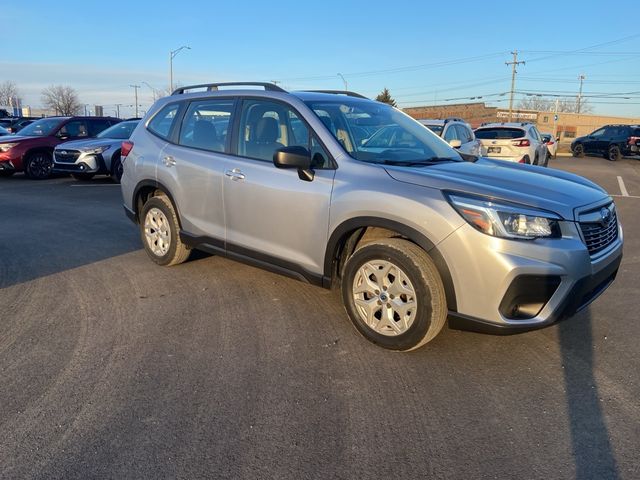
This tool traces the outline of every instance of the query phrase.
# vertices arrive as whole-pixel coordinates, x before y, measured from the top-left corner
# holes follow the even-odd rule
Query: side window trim
[[[176,126],[181,124],[185,111],[185,101],[176,101],[168,103],[163,106],[149,119],[147,121],[144,126],[147,131],[156,137],[167,142],[177,144],[176,131]],[[158,115],[168,107],[177,105],[176,115],[168,133],[167,137],[164,137],[154,131],[150,126],[151,124]]]

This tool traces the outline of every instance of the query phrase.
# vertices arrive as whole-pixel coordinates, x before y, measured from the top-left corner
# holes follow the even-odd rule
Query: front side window
[[[126,121],[124,122],[120,122],[101,132],[97,136],[97,138],[122,139],[123,140],[129,139],[133,131],[138,123],[138,121]]]
[[[179,107],[179,103],[175,103],[167,105],[158,112],[149,123],[147,128],[153,133],[164,139],[168,139],[171,131],[172,126],[177,114]]]
[[[438,135],[441,135],[443,130],[443,126],[441,125],[430,125],[425,124],[425,126]]]
[[[238,137],[238,155],[265,161],[272,162],[275,151],[283,147],[298,146],[304,147],[310,152],[313,168],[326,168],[330,166],[329,156],[310,130],[307,125],[292,108],[280,103],[262,100],[245,100],[243,104]]]
[[[195,101],[190,104],[184,117],[180,131],[179,143],[184,146],[216,152],[224,152],[226,143],[227,135],[231,121],[231,117],[234,107],[234,99],[209,99]]]
[[[77,137],[81,138],[89,136],[89,131],[86,120],[77,120],[75,121],[71,121],[64,125],[58,132],[58,136],[73,137]]]
[[[306,101],[308,105],[350,156],[357,160],[373,163],[404,164],[429,163],[439,161],[462,161],[460,155],[436,136],[433,132],[400,111],[388,105],[350,97],[324,101]],[[356,132],[364,130],[373,132],[367,139],[360,139]]]
[[[601,128],[591,133],[589,136],[594,137],[599,137],[604,135],[605,133],[605,128]]]

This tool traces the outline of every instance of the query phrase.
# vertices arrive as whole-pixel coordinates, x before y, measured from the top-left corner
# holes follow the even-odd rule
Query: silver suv
[[[488,157],[503,160],[520,163],[547,166],[549,158],[549,151],[541,135],[532,123],[485,123],[475,131],[475,136],[480,140],[482,147],[482,154]]]
[[[357,329],[369,340],[387,349],[412,350],[434,339],[449,317],[450,327],[497,333],[529,330],[546,326],[585,307],[613,282],[621,262],[623,238],[613,199],[599,186],[581,177],[564,172],[485,159],[466,161],[445,141],[397,109],[350,92],[288,92],[272,84],[258,84],[265,90],[247,89],[244,83],[185,87],[158,101],[122,147],[122,190],[126,214],[138,224],[144,248],[155,263],[168,266],[185,262],[194,247],[286,274],[326,288],[339,288],[347,313]],[[377,131],[384,127],[399,128],[403,141],[391,146],[355,138],[353,130]]]
[[[422,124],[441,137],[460,152],[467,155],[478,156],[482,155],[480,141],[476,139],[471,126],[462,119],[458,118],[448,118],[443,120],[431,119],[423,119],[417,120]]]

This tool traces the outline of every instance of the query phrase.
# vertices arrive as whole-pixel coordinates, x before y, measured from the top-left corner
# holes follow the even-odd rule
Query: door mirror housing
[[[453,139],[449,141],[449,145],[453,148],[460,148],[462,144],[462,142],[458,139]]]
[[[290,168],[294,168],[298,170],[298,175],[301,180],[312,181],[314,177],[314,173],[311,167],[312,158],[308,149],[301,146],[291,146],[281,148],[275,151],[273,157],[273,162],[276,167],[285,169]]]

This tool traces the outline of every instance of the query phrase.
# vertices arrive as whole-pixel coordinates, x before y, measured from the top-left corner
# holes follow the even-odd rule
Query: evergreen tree
[[[381,102],[386,103],[394,107],[398,107],[396,102],[391,96],[389,90],[385,87],[381,93],[377,96],[375,100]]]

